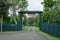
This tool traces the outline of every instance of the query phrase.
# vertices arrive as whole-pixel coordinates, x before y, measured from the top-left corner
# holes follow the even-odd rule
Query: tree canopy
[[[49,23],[47,24],[52,23],[60,23],[59,19],[60,21],[60,6],[59,8],[60,4],[60,1],[58,0],[57,1],[53,0],[44,0],[44,5],[45,3],[44,7],[43,16],[43,22],[45,23]]]
[[[6,3],[6,0],[0,0],[0,16],[3,15],[5,16],[9,13],[7,13],[10,5],[7,1]]]
[[[21,11],[25,10],[28,5],[28,2],[25,0],[9,0],[7,1],[11,4],[10,7],[12,10],[11,11],[13,14],[12,13],[15,24],[17,24],[16,15],[16,10],[20,10]]]

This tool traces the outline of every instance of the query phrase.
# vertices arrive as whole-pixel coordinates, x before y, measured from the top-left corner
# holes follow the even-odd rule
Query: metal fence
[[[20,31],[21,29],[20,25],[18,24],[19,25],[11,24],[7,23],[9,24],[3,24],[2,29],[2,31]],[[1,24],[0,26],[0,32],[1,30]]]
[[[60,24],[41,24],[40,30],[53,35],[59,37],[60,37]]]

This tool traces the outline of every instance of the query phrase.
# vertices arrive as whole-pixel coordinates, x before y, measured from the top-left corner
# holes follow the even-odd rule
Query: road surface
[[[4,33],[0,33],[0,40],[47,40],[49,39],[40,34],[36,32],[31,28],[27,28],[30,30],[23,32],[13,32],[7,33],[9,32]]]

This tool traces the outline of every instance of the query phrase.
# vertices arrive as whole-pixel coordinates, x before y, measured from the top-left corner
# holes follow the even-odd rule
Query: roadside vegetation
[[[27,31],[28,26],[27,28],[27,26],[23,26],[22,29],[22,31]]]
[[[40,32],[38,27],[33,27],[35,26],[31,27],[36,30],[35,31],[39,33],[40,34],[41,34],[46,37],[50,40],[60,40],[60,38],[49,34],[41,31]]]

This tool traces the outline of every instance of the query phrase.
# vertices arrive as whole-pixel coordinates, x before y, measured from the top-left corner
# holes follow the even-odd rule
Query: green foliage
[[[23,26],[26,26],[27,24],[27,18],[25,14],[21,15],[23,16]]]
[[[22,29],[22,31],[26,31],[28,27],[27,26],[23,26]]]
[[[34,16],[29,18],[28,23],[29,24],[31,25],[29,26],[37,26],[38,28],[40,21],[40,15],[39,14]]]
[[[10,23],[14,24],[13,16],[9,16],[10,19],[9,22]]]
[[[11,15],[12,16],[7,16],[9,17],[5,18],[5,22],[3,23],[9,23],[14,24],[13,16]],[[18,24],[19,22],[20,24],[20,20],[19,15],[16,15],[17,20],[16,18]]]
[[[17,8],[17,11],[19,9],[24,10],[27,6],[28,5],[26,0],[0,0],[0,16],[3,15],[4,21],[4,23],[14,23],[13,16],[9,16],[8,18],[8,11],[9,7],[12,7],[14,10],[15,13]],[[19,16],[14,15],[16,14],[13,15],[16,16],[16,19],[19,24],[20,21]],[[18,6],[18,8],[15,7]]]
[[[39,14],[35,16],[34,17],[34,26],[39,26],[40,20],[40,15]]]
[[[7,21],[10,20],[6,18],[8,18],[8,11],[10,4],[6,1],[8,0],[0,0],[0,16],[4,16],[2,17],[4,18],[1,17],[1,20],[5,22],[6,22],[7,19]],[[5,20],[2,20],[3,18]]]
[[[55,23],[59,23],[60,25],[60,6],[59,8],[60,4],[60,1],[58,1],[58,4],[57,2],[51,10],[51,16],[50,14],[51,18],[50,19]]]
[[[18,4],[20,9],[22,10],[20,11],[24,11],[27,7],[28,5],[28,1],[26,0],[20,0],[19,4]]]
[[[43,13],[43,22],[48,24],[51,23],[60,23],[60,20],[59,22],[60,18],[60,6],[59,8],[60,4],[60,1],[47,0],[45,0],[45,5]],[[51,7],[51,5],[52,5],[52,6]]]
[[[2,17],[4,18],[3,22],[4,20],[4,23],[9,23],[10,21],[10,16],[9,18],[7,14],[7,17]]]
[[[13,8],[18,10],[19,8],[22,12],[28,5],[28,4],[27,0],[8,0],[8,1],[11,5],[9,6],[13,7]],[[18,8],[15,8],[16,7]]]
[[[18,23],[20,23],[20,19],[19,15],[16,15],[17,24]]]
[[[44,8],[43,17],[43,22],[45,23],[49,23],[50,16],[50,12],[48,7],[46,7]]]
[[[55,1],[51,0],[44,0],[44,2],[45,6],[50,8],[54,6],[53,5],[55,4]]]
[[[18,23],[17,20],[19,21],[18,17],[16,17],[16,12],[17,10],[24,11],[26,9],[27,5],[28,5],[27,0],[7,0],[8,3],[11,4],[10,7],[11,10],[12,8],[11,12],[13,13],[13,19],[16,25]]]
[[[8,13],[7,14],[10,4],[5,1],[7,0],[0,0],[0,16],[2,15],[6,16]]]

